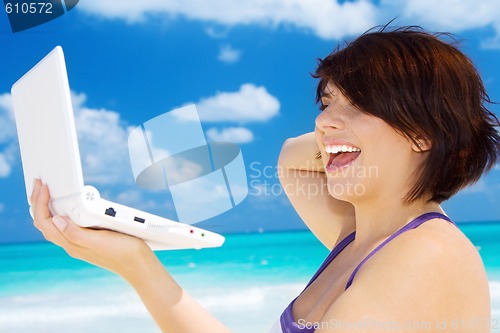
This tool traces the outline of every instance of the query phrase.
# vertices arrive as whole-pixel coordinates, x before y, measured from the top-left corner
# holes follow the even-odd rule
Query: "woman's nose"
[[[324,132],[333,129],[341,129],[344,127],[344,123],[342,119],[336,114],[331,105],[325,109],[316,117],[315,124],[318,129]]]

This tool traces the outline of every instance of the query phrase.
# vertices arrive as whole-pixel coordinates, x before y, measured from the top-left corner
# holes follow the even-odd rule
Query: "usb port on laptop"
[[[143,218],[138,217],[134,217],[134,221],[141,223],[145,223],[145,219]]]

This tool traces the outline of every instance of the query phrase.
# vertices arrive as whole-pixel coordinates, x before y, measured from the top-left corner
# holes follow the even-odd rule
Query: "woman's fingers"
[[[123,234],[108,230],[97,230],[80,227],[69,218],[65,216],[61,216],[57,215],[52,217],[49,207],[50,195],[48,187],[40,182],[41,181],[36,179],[33,192],[30,197],[32,213],[33,213],[35,227],[40,230],[46,239],[55,244],[61,247],[71,256],[110,270],[121,275],[128,273],[131,262],[141,262],[142,255],[149,255],[151,251],[143,241],[137,238]]]
[[[98,245],[98,241],[99,235],[98,236],[99,231],[80,227],[68,218],[66,217],[56,215],[52,219],[53,223],[58,230],[66,240],[68,243],[87,248],[93,248]]]
[[[41,182],[39,179],[35,179],[33,183],[33,188],[32,193],[29,199],[29,203],[31,207],[34,203],[38,194],[39,190],[41,186]]]
[[[31,207],[34,218],[34,224],[36,228],[40,230],[46,239],[68,250],[71,246],[75,245],[78,247],[86,247],[91,248],[97,245],[99,239],[99,235],[96,231],[79,227],[67,217],[59,216],[52,217],[49,207],[50,194],[48,187],[40,182],[40,180],[36,180],[33,192],[31,196],[32,207]]]
[[[65,239],[53,223],[51,214],[48,205],[50,198],[50,194],[47,186],[42,184],[40,180],[36,180],[33,192],[31,196],[31,204],[30,211],[34,220],[34,226],[41,231],[44,237],[55,244],[62,247],[66,247],[67,243]]]
[[[83,260],[114,272],[123,276],[127,273],[132,262],[138,262],[141,260],[133,260],[150,251],[143,241],[131,236],[107,230],[97,230],[80,227],[67,217],[55,215],[52,219],[54,227],[58,230],[62,239],[57,240],[70,256]]]
[[[38,228],[45,224],[49,223],[51,216],[51,214],[48,207],[50,196],[48,188],[46,185],[40,184],[40,186],[36,186],[33,196],[33,200],[32,204],[34,217],[34,222],[36,227]],[[36,194],[36,190],[38,190]]]
[[[30,204],[29,211],[30,215],[34,221],[35,216],[34,215],[34,203],[39,192],[39,191],[41,184],[40,180],[35,178],[33,182],[33,185],[32,192],[29,198],[28,197],[29,206]]]
[[[75,258],[85,259],[84,253],[88,253],[95,243],[96,231],[80,227],[68,218],[63,216],[56,215],[52,219],[53,225],[59,233],[60,237],[58,240],[59,244],[55,243],[64,248],[69,255]]]

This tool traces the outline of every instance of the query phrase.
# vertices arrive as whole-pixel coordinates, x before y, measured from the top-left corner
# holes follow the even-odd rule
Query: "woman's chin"
[[[366,192],[365,185],[350,179],[340,179],[337,177],[334,179],[329,178],[327,183],[328,187],[328,191],[331,196],[336,199],[353,203],[358,199],[364,196]]]

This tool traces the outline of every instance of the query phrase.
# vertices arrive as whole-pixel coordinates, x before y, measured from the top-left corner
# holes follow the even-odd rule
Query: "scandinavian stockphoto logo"
[[[17,32],[32,28],[45,23],[61,16],[73,8],[78,4],[79,0],[40,0],[30,1],[8,0],[4,0],[5,10],[8,16],[11,28],[14,33]]]
[[[233,143],[221,142],[215,142],[207,143],[195,104],[193,104],[165,113],[150,120],[130,132],[128,140],[128,145],[131,164],[136,184],[144,188],[155,190],[169,189],[171,194],[179,222],[190,224],[196,223],[221,214],[231,209],[244,200],[248,193],[248,186],[244,163],[240,148]]]

